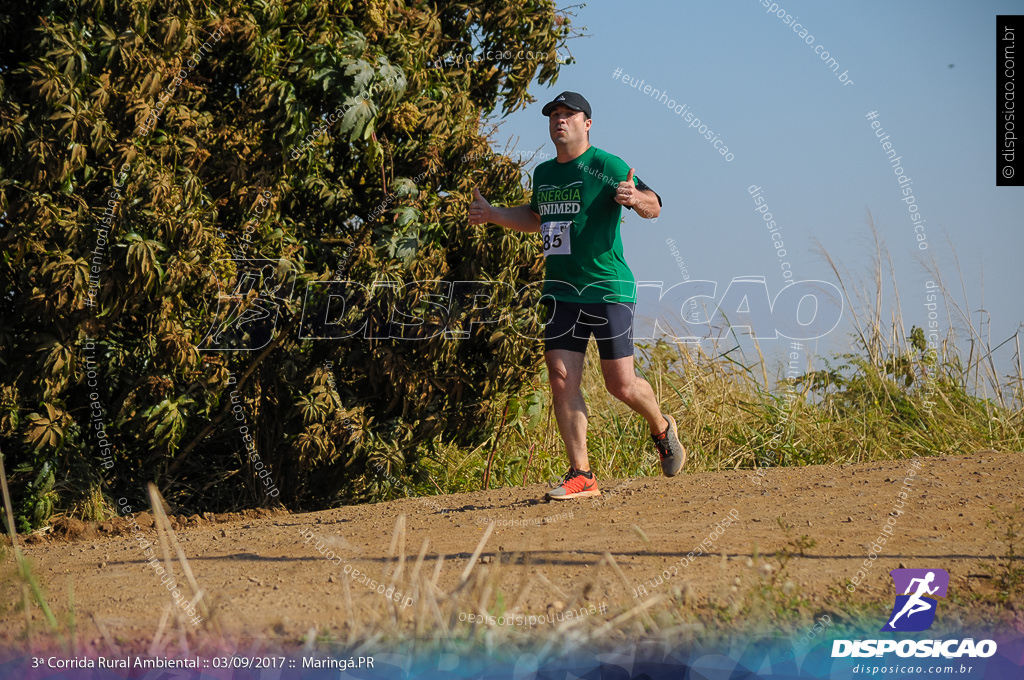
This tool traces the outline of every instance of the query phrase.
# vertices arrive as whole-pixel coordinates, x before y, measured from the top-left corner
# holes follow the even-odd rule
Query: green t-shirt
[[[553,159],[540,164],[535,170],[530,208],[540,216],[546,269],[543,293],[558,300],[585,303],[623,302],[633,304],[636,300],[636,286],[634,277],[624,258],[620,232],[622,206],[614,201],[617,185],[626,179],[630,168],[622,159],[592,146],[586,152],[565,164]]]

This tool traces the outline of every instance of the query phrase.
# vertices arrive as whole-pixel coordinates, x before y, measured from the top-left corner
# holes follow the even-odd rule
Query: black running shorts
[[[545,350],[567,350],[585,354],[591,333],[595,336],[601,360],[613,360],[633,356],[632,326],[634,307],[633,303],[581,303],[567,302],[545,297],[541,302],[547,309],[547,319],[545,327]]]

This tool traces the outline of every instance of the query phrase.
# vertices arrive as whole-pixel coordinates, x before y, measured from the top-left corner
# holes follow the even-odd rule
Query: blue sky
[[[937,266],[961,308],[970,310],[976,326],[984,308],[992,318],[985,328],[994,345],[1015,333],[1024,319],[1020,296],[1024,288],[1024,188],[995,186],[995,15],[1021,12],[1020,2],[882,2],[830,3],[789,1],[777,3],[815,37],[810,45],[758,0],[725,2],[683,2],[591,3],[576,10],[575,25],[586,27],[586,36],[568,43],[576,63],[565,67],[554,86],[532,88],[538,102],[503,119],[494,140],[517,142],[517,150],[554,152],[540,107],[564,89],[582,92],[593,106],[592,143],[623,158],[665,201],[657,225],[628,214],[623,235],[627,258],[639,280],[662,280],[666,287],[683,279],[665,239],[673,238],[691,278],[718,281],[718,298],[735,276],[763,276],[773,297],[785,284],[780,259],[747,188],[759,185],[783,240],[794,279],[838,282],[819,250],[819,242],[850,275],[848,282],[870,287],[873,244],[867,220],[869,210],[895,267],[906,328],[925,325],[926,266]],[[921,252],[900,185],[866,115],[874,110],[909,177],[929,248]],[[729,162],[689,122],[650,95],[612,76],[616,69],[663,92],[700,118],[735,155]],[[839,328],[808,348],[814,353],[827,355],[850,347],[848,313]],[[820,44],[852,82],[844,85],[815,51]],[[995,354],[999,370],[1010,372],[1013,343]],[[781,342],[767,341],[762,349],[781,351]],[[942,313],[939,328],[947,331],[951,321]],[[639,308],[640,314],[658,314],[658,310]],[[960,345],[969,336],[960,328]]]

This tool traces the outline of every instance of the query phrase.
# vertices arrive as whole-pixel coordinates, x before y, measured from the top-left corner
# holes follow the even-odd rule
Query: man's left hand
[[[616,190],[615,201],[624,206],[635,206],[640,198],[640,193],[637,189],[634,183],[634,169],[630,167],[626,180],[618,184]]]

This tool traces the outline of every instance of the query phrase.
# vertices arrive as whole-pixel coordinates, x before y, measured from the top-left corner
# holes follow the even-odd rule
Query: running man
[[[909,597],[904,606],[898,614],[896,614],[888,624],[888,628],[894,628],[894,622],[906,613],[907,618],[918,612],[927,611],[931,609],[933,605],[926,602],[921,599],[924,594],[933,595],[939,588],[938,584],[933,588],[929,589],[929,584],[933,582],[935,578],[934,572],[929,571],[924,578],[917,578],[910,581],[906,590],[903,594],[908,595],[913,588],[915,583],[919,584],[917,591]]]
[[[523,232],[541,232],[546,265],[542,303],[549,309],[545,330],[545,355],[557,424],[567,451],[570,467],[561,485],[545,494],[549,500],[563,500],[601,495],[587,457],[587,411],[581,388],[585,351],[592,332],[597,342],[606,389],[648,421],[665,476],[674,477],[685,464],[686,451],[680,443],[673,416],[663,414],[649,383],[634,373],[632,324],[636,295],[635,279],[624,258],[619,230],[623,205],[647,220],[659,217],[662,199],[634,175],[633,169],[618,157],[590,145],[591,107],[583,95],[565,91],[543,107],[542,114],[549,118],[549,133],[556,149],[556,157],[535,168],[531,203],[511,208],[492,207],[476,188],[469,210],[470,225],[492,223]]]

